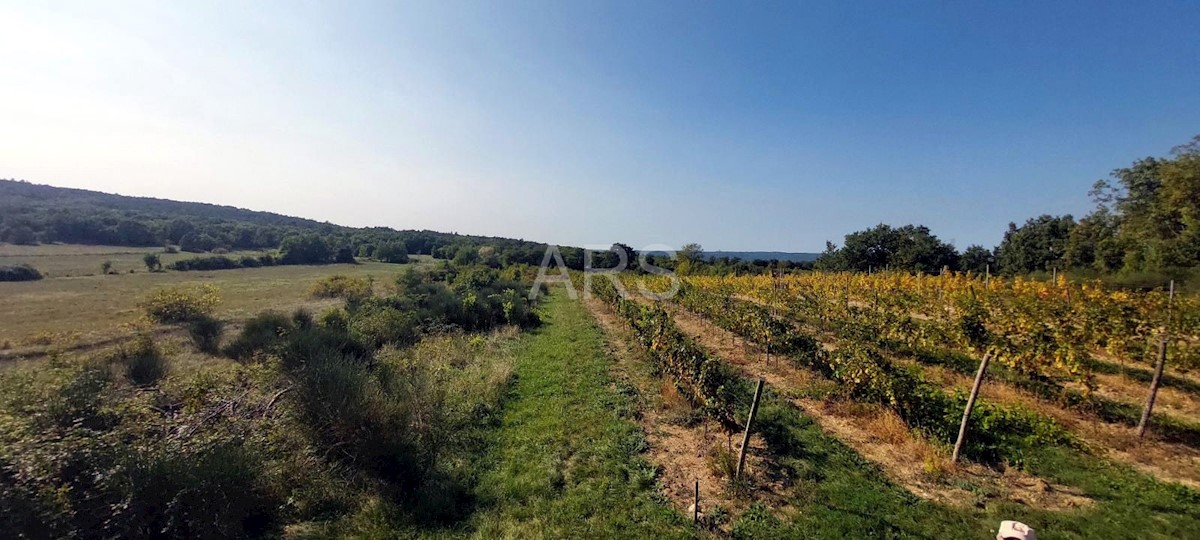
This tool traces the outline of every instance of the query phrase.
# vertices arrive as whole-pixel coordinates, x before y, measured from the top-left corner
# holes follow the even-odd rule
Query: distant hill
[[[368,253],[359,248],[391,242],[402,242],[410,254],[430,254],[450,258],[463,249],[473,250],[487,245],[508,256],[505,261],[540,262],[545,244],[516,239],[465,235],[424,230],[397,230],[384,227],[356,228],[285,215],[212,204],[120,195],[80,189],[56,187],[0,178],[0,241],[18,244],[59,242],[64,243],[131,246],[179,245],[188,251],[211,251],[215,249],[268,249],[278,247],[283,239],[291,235],[314,234],[324,237],[330,245],[350,248],[356,252]]]
[[[795,252],[763,251],[706,251],[705,256],[710,259],[725,257],[736,258],[749,261],[758,260],[775,260],[795,262],[807,262],[816,260],[821,253]]]

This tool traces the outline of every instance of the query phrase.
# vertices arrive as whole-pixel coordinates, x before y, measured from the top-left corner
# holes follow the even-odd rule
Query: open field
[[[0,265],[28,264],[41,272],[45,278],[92,276],[101,275],[101,265],[107,261],[112,263],[112,273],[146,273],[147,269],[143,261],[144,254],[158,254],[164,267],[176,261],[210,255],[183,252],[167,253],[160,247],[145,247],[101,246],[66,244],[54,244],[30,246],[7,244],[0,244]],[[225,255],[235,259],[244,255],[257,256],[267,252],[255,251],[234,251]]]
[[[147,272],[141,261],[143,254],[162,250],[135,251],[128,248],[65,245],[35,246],[0,245],[0,265],[30,262],[39,270],[51,269],[49,276],[40,281],[0,283],[0,348],[7,341],[13,350],[32,345],[67,345],[66,341],[85,344],[121,334],[123,325],[133,322],[142,314],[136,304],[155,287],[193,283],[209,283],[220,288],[221,302],[216,313],[219,318],[235,321],[266,309],[291,310],[300,307],[320,307],[329,305],[328,301],[309,298],[308,287],[319,279],[336,274],[358,277],[373,277],[378,284],[388,283],[402,269],[402,265],[368,262],[355,265],[279,266],[212,271],[168,272]],[[111,259],[119,273],[106,275],[99,274],[100,262]],[[192,258],[196,254],[162,254],[165,265],[169,258]],[[135,263],[136,273],[127,272]],[[416,261],[431,261],[426,257]]]

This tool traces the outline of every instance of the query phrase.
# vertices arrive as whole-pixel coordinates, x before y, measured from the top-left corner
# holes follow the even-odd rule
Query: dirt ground
[[[649,446],[646,457],[661,469],[659,479],[664,494],[675,507],[686,514],[694,504],[697,481],[700,493],[700,511],[703,516],[711,515],[717,507],[735,516],[755,501],[763,502],[777,512],[786,513],[787,509],[783,486],[771,478],[772,465],[761,438],[756,436],[751,438],[744,475],[752,489],[737,489],[718,464],[718,456],[735,458],[742,434],[738,433],[725,433],[719,424],[699,416],[669,381],[650,373],[650,359],[636,345],[636,340],[631,330],[620,321],[610,308],[596,298],[584,301],[606,336],[609,350],[617,361],[612,370],[615,378],[637,388],[640,414],[638,421],[646,435]]]

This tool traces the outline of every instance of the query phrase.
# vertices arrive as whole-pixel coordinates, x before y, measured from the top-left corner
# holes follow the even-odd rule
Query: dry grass
[[[40,282],[0,282],[0,342],[10,341],[14,347],[4,355],[10,357],[41,353],[48,347],[84,347],[102,344],[123,334],[122,326],[134,322],[142,313],[136,304],[156,287],[194,283],[214,284],[220,291],[221,303],[215,315],[227,321],[238,321],[267,309],[289,311],[303,306],[317,312],[341,301],[332,299],[311,299],[307,289],[312,283],[335,274],[362,278],[373,276],[379,281],[387,281],[403,267],[391,264],[367,262],[359,265],[281,266],[210,271],[148,273],[144,271],[128,274],[58,277],[54,274]],[[99,246],[51,246],[1,246],[0,264],[10,264],[15,257],[38,258],[53,268],[82,268],[95,263],[97,274],[100,260],[112,257],[114,248]],[[128,252],[141,265],[141,257],[146,251]]]
[[[112,272],[116,274],[139,273],[149,272],[142,259],[148,253],[158,254],[164,267],[175,261],[208,255],[182,252],[171,254],[158,247],[93,246],[86,245],[58,244],[31,246],[20,246],[0,243],[0,265],[28,264],[39,270],[46,278],[57,278],[101,275],[101,264],[107,261],[112,262]],[[224,255],[235,259],[244,255],[262,255],[262,251],[236,251]]]
[[[1110,374],[1096,374],[1095,379],[1097,386],[1096,391],[1100,396],[1116,401],[1139,403],[1145,401],[1148,391],[1148,384],[1128,378],[1122,375]],[[1156,397],[1155,412],[1165,412],[1176,416],[1200,419],[1200,396],[1169,386],[1161,386]]]

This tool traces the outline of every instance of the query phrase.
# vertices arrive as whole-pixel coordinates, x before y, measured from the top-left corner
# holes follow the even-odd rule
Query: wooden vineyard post
[[[1164,337],[1160,339],[1159,348],[1159,353],[1154,374],[1151,382],[1149,394],[1140,419],[1137,430],[1137,437],[1142,438],[1146,430],[1156,398],[1156,396],[1160,383],[1166,358],[1167,346],[1166,338]]]
[[[765,381],[760,377],[758,381],[746,425],[741,448],[739,454],[739,458],[737,467],[735,477],[740,478],[742,474],[743,470],[751,434],[752,423],[756,414]]]
[[[964,442],[970,415],[982,384],[991,355],[989,352],[984,354],[982,359],[970,394],[965,408],[956,442],[954,448],[952,456],[952,463],[957,463],[959,459]]]
[[[1142,438],[1148,426],[1160,384],[1167,356],[1167,344],[1170,326],[1171,306],[1173,302],[1174,290],[1174,283],[1173,279],[1170,283],[1170,295],[1168,301],[1166,329],[1159,343],[1159,352],[1147,399],[1137,429],[1137,438]]]
[[[693,523],[698,523],[699,507],[699,502],[700,498],[699,493],[699,483],[696,479],[694,486],[694,502],[692,515]]]

